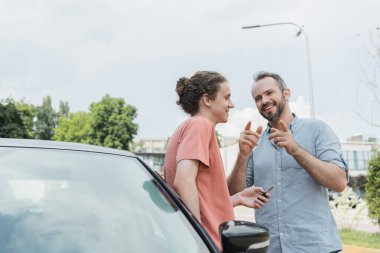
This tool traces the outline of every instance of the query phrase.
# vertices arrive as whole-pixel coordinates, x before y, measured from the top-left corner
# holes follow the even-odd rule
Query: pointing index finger
[[[262,133],[263,127],[261,126],[259,126],[256,130],[257,133],[260,134]]]
[[[245,130],[250,130],[251,128],[251,121],[248,121],[248,122],[245,127]]]
[[[282,130],[284,132],[288,132],[289,130],[288,126],[287,126],[283,120],[280,120],[281,131]]]

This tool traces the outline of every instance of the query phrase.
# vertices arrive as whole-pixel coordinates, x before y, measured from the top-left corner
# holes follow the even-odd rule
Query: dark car
[[[176,252],[220,252],[203,228],[159,175],[153,171],[137,156],[129,152],[95,146],[79,144],[48,141],[0,139],[0,252],[57,253],[138,252],[160,252],[165,253]],[[266,228],[253,223],[241,221],[229,221],[221,225],[220,229],[224,252],[265,252],[269,244],[269,236]]]

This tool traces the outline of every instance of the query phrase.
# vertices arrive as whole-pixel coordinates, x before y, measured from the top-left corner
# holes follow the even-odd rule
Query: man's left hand
[[[283,120],[280,120],[280,129],[277,129],[272,127],[270,131],[271,134],[269,135],[268,139],[271,140],[273,139],[274,143],[277,147],[284,147],[286,150],[288,154],[293,155],[298,151],[299,147],[295,141],[293,137],[291,132],[288,127],[284,122]]]

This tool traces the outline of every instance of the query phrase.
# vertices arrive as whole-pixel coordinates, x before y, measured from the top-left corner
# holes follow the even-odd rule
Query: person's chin
[[[269,121],[271,121],[276,117],[277,111],[273,111],[268,113],[266,112],[262,112],[262,116]]]
[[[261,114],[265,119],[269,120],[272,116],[272,114],[271,113],[261,112]]]

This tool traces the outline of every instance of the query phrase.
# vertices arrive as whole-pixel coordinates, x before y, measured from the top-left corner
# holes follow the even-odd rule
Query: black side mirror
[[[238,252],[255,253],[266,253],[270,241],[268,229],[261,225],[252,222],[244,221],[228,221],[223,223],[219,227],[219,233],[220,233],[223,250],[224,253],[234,253]]]

